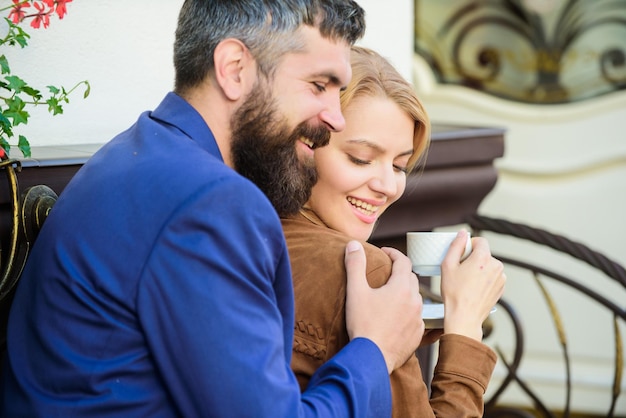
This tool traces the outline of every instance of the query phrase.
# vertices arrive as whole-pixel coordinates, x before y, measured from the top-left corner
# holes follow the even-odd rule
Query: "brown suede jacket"
[[[349,341],[345,321],[346,276],[344,262],[345,247],[350,238],[329,228],[312,211],[306,211],[306,217],[300,213],[291,218],[282,220],[292,265],[295,296],[295,330],[292,366],[303,391],[316,369],[342,349]],[[458,335],[444,335],[440,338],[438,359],[431,385],[432,393],[429,399],[427,386],[423,380],[419,363],[416,356],[412,356],[405,364],[390,375],[394,418],[427,417],[482,417],[484,406],[483,396],[496,363],[495,353],[487,346],[472,339]],[[391,261],[383,251],[373,245],[365,243],[367,262],[367,279],[371,287],[381,287],[388,279],[391,272]]]

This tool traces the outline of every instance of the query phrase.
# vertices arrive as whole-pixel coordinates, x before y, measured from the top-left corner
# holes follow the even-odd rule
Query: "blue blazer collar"
[[[214,136],[210,128],[200,114],[185,100],[174,92],[169,92],[157,108],[151,113],[151,117],[173,126],[180,130],[192,140],[199,144],[205,150],[223,162],[222,156],[218,147]]]

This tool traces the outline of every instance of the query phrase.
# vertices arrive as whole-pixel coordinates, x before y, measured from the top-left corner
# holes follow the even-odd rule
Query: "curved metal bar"
[[[49,187],[45,185],[35,185],[26,189],[22,196],[20,209],[22,233],[25,238],[25,244],[29,249],[35,241],[44,222],[58,197],[54,191]]]
[[[483,230],[495,232],[513,236],[524,239],[547,246],[570,255],[575,258],[579,259],[594,267],[599,269],[626,288],[626,269],[616,262],[582,244],[571,240],[563,236],[533,227],[505,220],[492,218],[479,215],[472,215],[467,219],[467,223],[474,229],[478,231]]]
[[[606,308],[613,312],[613,324],[615,343],[615,365],[612,390],[612,398],[607,417],[614,417],[618,397],[621,395],[621,384],[623,376],[624,360],[622,339],[618,323],[619,319],[626,321],[626,309],[584,285],[584,280],[577,281],[536,265],[494,254],[494,256],[506,264],[517,266],[532,273],[549,307],[560,340],[566,367],[566,391],[565,408],[562,414],[565,418],[570,416],[571,385],[571,376],[570,361],[564,328],[555,303],[540,279],[538,275],[553,279],[580,292]],[[488,231],[529,241],[545,246],[569,255],[596,268],[604,273],[611,279],[626,289],[626,269],[614,261],[582,244],[544,230],[505,220],[474,215],[468,219],[468,224],[477,236],[482,231]],[[533,401],[536,407],[546,416],[552,416],[551,412],[543,405],[539,398],[517,374],[517,365],[508,363],[499,349],[496,350],[509,371],[507,378],[512,377],[520,387]],[[486,410],[498,410],[497,405],[490,400],[486,405]],[[512,318],[516,328],[521,325],[516,319]]]
[[[617,316],[614,316],[613,322],[614,324],[614,332],[616,344],[615,345],[615,355],[616,367],[615,367],[613,384],[612,399],[609,411],[609,417],[613,417],[615,413],[615,409],[617,402],[617,400],[621,393],[621,385],[624,368],[624,363],[623,346],[620,329],[618,323]]]
[[[534,392],[527,383],[520,378],[517,373],[513,373],[513,376],[516,382],[520,387],[532,400],[534,404],[536,409],[542,413],[546,417],[555,418],[555,416],[545,405]],[[510,366],[503,357],[503,353],[499,350],[497,351],[506,367],[511,372]],[[566,414],[563,418],[567,418],[570,414]]]
[[[619,329],[617,323],[618,317],[626,322],[626,311],[614,303],[590,289],[570,279],[549,270],[523,262],[494,254],[494,257],[500,259],[503,263],[516,266],[542,275],[555,280],[579,291],[597,302],[613,312],[614,319],[615,349],[616,362],[614,372],[612,402],[607,417],[613,417],[616,404],[621,392],[621,385],[624,365],[623,358],[623,346]],[[564,359],[566,363],[566,380],[567,390],[566,411],[564,411],[564,417],[569,416],[569,410],[571,386],[570,368],[569,364],[570,360],[566,348],[564,348]]]
[[[0,283],[0,302],[6,299],[11,293],[16,284],[20,274],[14,274],[18,271],[21,272],[21,267],[25,261],[25,253],[21,251],[19,239],[19,216],[20,212],[19,197],[19,187],[16,172],[21,169],[21,165],[19,161],[11,159],[4,152],[0,152],[0,168],[4,169],[6,174],[9,188],[11,208],[11,230],[8,253],[2,260],[2,269]]]
[[[493,81],[500,71],[501,66],[500,64],[499,55],[495,49],[487,49],[481,55],[483,67],[490,63],[490,73],[485,77],[480,78],[471,74],[465,70],[461,61],[461,49],[463,44],[466,40],[465,35],[481,25],[490,24],[496,24],[522,35],[528,35],[525,31],[523,27],[515,26],[509,19],[501,17],[485,17],[483,18],[478,18],[465,25],[461,30],[464,36],[459,36],[455,38],[452,48],[452,61],[457,72],[463,77],[469,81],[476,82],[484,82]],[[532,42],[532,38],[528,41]]]
[[[566,390],[565,399],[564,416],[569,418],[570,412],[571,390],[572,390],[571,377],[571,365],[566,335],[562,320],[556,304],[554,300],[539,278],[537,273],[533,272],[535,280],[540,289],[545,300],[549,307],[554,325],[555,325],[563,355],[565,366]]]
[[[520,365],[524,350],[524,337],[523,328],[521,324],[521,320],[512,305],[502,299],[498,303],[505,311],[510,318],[514,328],[515,334],[515,340],[516,344],[513,359],[511,363],[507,363],[508,374],[490,399],[485,402],[485,407],[488,408],[495,406],[498,399],[513,380],[515,380],[515,376]],[[503,355],[500,356],[504,359]]]
[[[549,277],[570,287],[579,291],[612,311],[617,315],[625,320],[626,320],[626,310],[610,300],[591,289],[575,281],[557,273],[538,266],[493,253],[493,256],[505,263],[539,273],[544,276]]]
[[[50,210],[56,201],[57,197],[56,193],[47,186],[41,185],[29,187],[20,197],[17,175],[21,168],[20,161],[9,159],[4,150],[0,150],[0,169],[4,169],[6,174],[9,188],[11,211],[11,232],[9,238],[9,248],[7,254],[1,254],[0,261],[1,272],[0,285],[0,352],[6,348],[6,327],[9,309],[13,298],[13,294],[26,262],[30,249],[36,238],[38,233]]]

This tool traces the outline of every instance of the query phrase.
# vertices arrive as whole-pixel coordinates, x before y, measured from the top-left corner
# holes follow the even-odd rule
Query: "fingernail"
[[[361,248],[361,244],[357,241],[349,241],[346,247],[346,251],[349,253],[357,251]]]

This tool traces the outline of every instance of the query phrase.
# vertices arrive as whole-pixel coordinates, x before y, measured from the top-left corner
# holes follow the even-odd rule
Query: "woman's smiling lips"
[[[366,223],[370,224],[375,222],[378,216],[378,212],[382,205],[379,205],[375,203],[370,203],[360,199],[354,197],[348,196],[347,200],[352,207],[355,214],[360,220]]]

